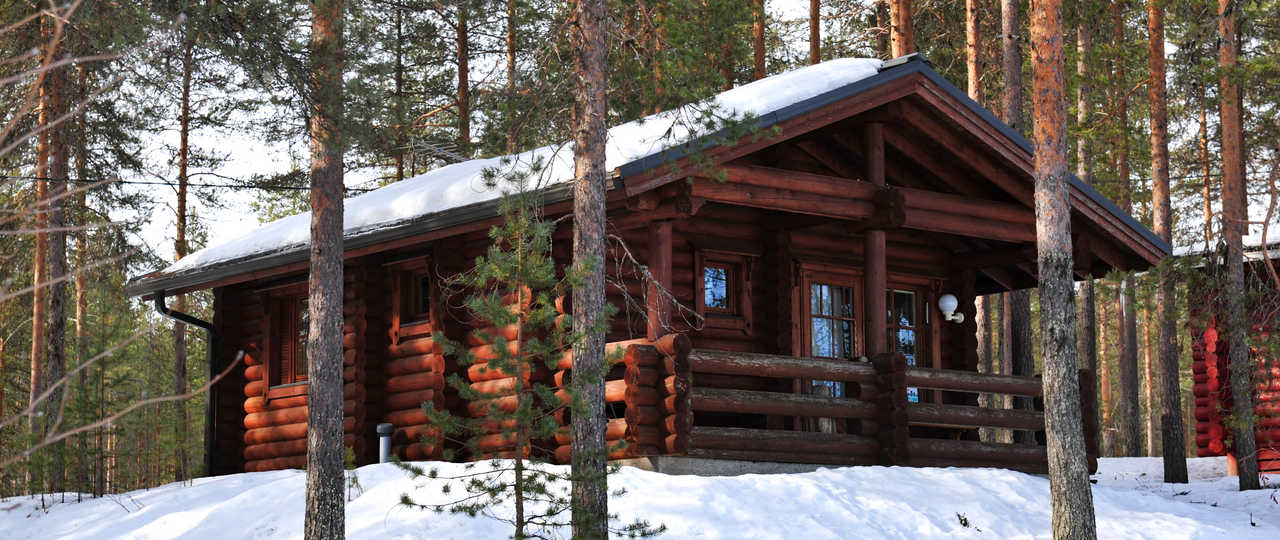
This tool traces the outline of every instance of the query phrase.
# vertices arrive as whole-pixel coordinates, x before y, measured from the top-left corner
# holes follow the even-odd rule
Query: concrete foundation
[[[674,475],[720,476],[732,476],[748,474],[777,474],[810,472],[829,465],[715,459],[679,456],[650,456],[644,457],[616,460],[611,463],[634,467],[639,469]]]

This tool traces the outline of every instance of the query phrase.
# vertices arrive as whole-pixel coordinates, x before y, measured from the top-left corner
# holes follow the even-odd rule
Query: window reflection
[[[917,314],[917,296],[914,291],[890,290],[886,292],[886,305],[888,309],[887,320],[887,342],[891,351],[902,353],[910,366],[915,366],[919,352],[917,340],[918,335]],[[913,402],[919,402],[919,393],[916,387],[908,387],[908,401]]]
[[[704,267],[704,279],[703,283],[704,293],[704,306],[711,309],[727,311],[731,311],[731,274],[728,267],[708,265]]]
[[[854,336],[856,330],[854,316],[856,309],[853,288],[813,282],[810,286],[810,310],[811,338],[810,355],[817,357],[853,360],[856,355]],[[836,381],[813,381],[815,393],[844,396],[844,384]]]

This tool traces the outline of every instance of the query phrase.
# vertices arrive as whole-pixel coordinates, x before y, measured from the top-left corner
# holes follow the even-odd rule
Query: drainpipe
[[[212,381],[217,375],[218,371],[215,365],[216,353],[218,345],[218,334],[212,323],[197,318],[191,315],[168,308],[165,304],[165,291],[161,289],[154,292],[154,307],[157,312],[167,317],[183,323],[204,329],[207,336],[207,350],[208,380]],[[215,411],[215,394],[214,387],[210,386],[206,400],[205,423],[205,476],[213,476],[213,470]]]
[[[376,430],[379,437],[379,463],[385,463],[389,462],[390,456],[391,439],[394,429],[393,423],[381,423],[377,425]]]

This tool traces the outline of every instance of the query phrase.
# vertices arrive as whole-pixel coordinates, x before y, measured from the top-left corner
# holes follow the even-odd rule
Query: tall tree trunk
[[[912,22],[912,0],[890,0],[890,17],[892,25],[891,39],[892,57],[901,57],[916,52]]]
[[[1005,87],[1002,97],[1002,106],[1004,122],[1017,131],[1025,133],[1022,100],[1022,57],[1018,41],[1019,29],[1018,0],[1001,0],[1002,15],[1001,19],[1002,45],[1002,69],[1005,79]]]
[[[1160,395],[1159,409],[1160,413],[1161,451],[1163,457],[1164,481],[1172,483],[1188,483],[1183,426],[1177,343],[1177,310],[1175,292],[1176,285],[1165,267],[1157,270],[1156,313],[1158,332],[1156,340]],[[1167,242],[1172,243],[1172,217],[1170,195],[1165,48],[1164,43],[1164,8],[1160,0],[1148,0],[1148,27],[1149,87],[1151,118],[1152,189],[1154,232]]]
[[[1253,398],[1248,333],[1250,326],[1243,300],[1245,294],[1242,237],[1247,220],[1246,189],[1240,89],[1233,77],[1238,64],[1237,35],[1237,18],[1240,5],[1236,0],[1219,0],[1219,66],[1221,70],[1220,110],[1222,165],[1222,229],[1227,249],[1227,275],[1223,294],[1228,328],[1228,341],[1234,435],[1234,455],[1238,463],[1239,487],[1241,491],[1260,488],[1254,428]]]
[[[33,299],[32,304],[32,327],[29,388],[29,403],[34,405],[47,384],[45,369],[46,325],[48,297],[48,271],[47,267],[49,218],[47,209],[49,166],[49,149],[50,131],[45,131],[37,135],[37,149],[35,211],[35,227],[32,272]],[[47,86],[42,85],[40,89],[40,100],[38,120],[40,126],[48,125],[52,117]],[[30,428],[32,437],[37,439],[43,436],[48,415],[43,414],[32,418]],[[39,468],[29,468],[30,493],[34,493],[42,488],[43,479]],[[42,404],[39,411],[48,411]]]
[[[1032,343],[1032,315],[1030,307],[1031,289],[1021,289],[1004,294],[1004,312],[1001,335],[1001,349],[1009,351],[1003,354],[1007,357],[1010,368],[1009,373],[1016,376],[1033,376],[1035,371],[1035,362]],[[1014,435],[1014,442],[1021,444],[1036,444],[1035,433],[1030,431],[1016,431]],[[1021,410],[1034,410],[1034,401],[1028,397],[1014,397],[1013,408]]]
[[[1115,455],[1115,445],[1114,414],[1115,404],[1113,392],[1115,377],[1112,364],[1109,360],[1111,351],[1111,303],[1105,299],[1098,304],[1099,308],[1098,320],[1103,322],[1100,325],[1098,365],[1101,388],[1101,405],[1100,409],[1101,421],[1101,444],[1100,455],[1111,457]],[[1107,294],[1109,289],[1105,280],[1102,283],[1102,291]]]
[[[1152,355],[1153,344],[1151,328],[1156,324],[1151,315],[1151,310],[1144,306],[1142,310],[1143,327],[1143,363],[1144,367],[1143,392],[1146,403],[1145,430],[1145,443],[1146,457],[1159,457],[1159,446],[1156,435],[1158,427],[1155,421],[1157,406],[1155,398],[1155,386]]]
[[[1120,456],[1130,457],[1140,455],[1139,391],[1135,309],[1132,276],[1125,276],[1120,297],[1121,323],[1118,366],[1120,389],[1116,418],[1117,438]],[[1121,58],[1116,58],[1114,64],[1114,75],[1117,104],[1117,174],[1123,190],[1121,205],[1126,213],[1133,214],[1132,198],[1133,188],[1129,160],[1128,96],[1126,92],[1126,67]],[[1114,26],[1113,43],[1123,43],[1125,38],[1124,18],[1126,13],[1124,3],[1113,3]]]
[[[575,266],[589,269],[580,285],[572,291],[573,319],[575,331],[584,333],[584,338],[573,346],[573,373],[584,375],[573,379],[575,415],[571,430],[572,516],[574,538],[606,538],[608,525],[604,401],[604,312],[605,300],[603,263],[605,215],[606,66],[605,23],[608,17],[604,0],[577,0],[569,41],[574,50],[574,104],[572,120],[575,165],[573,250]]]
[[[1042,0],[1031,4],[1031,26],[1033,65],[1033,100],[1038,268],[1040,293],[1045,423],[1052,509],[1052,530],[1056,539],[1096,539],[1096,528],[1084,438],[1075,349],[1075,319],[1072,279],[1073,268],[1069,200],[1063,41],[1060,0]]]
[[[308,540],[344,537],[343,350],[342,340],[343,268],[343,78],[343,0],[316,0],[311,3],[312,23],[310,46],[311,62],[311,213],[310,268],[308,283],[309,323],[306,357],[308,375],[307,486],[304,534]]]
[[[876,36],[876,42],[875,49],[878,58],[887,58],[890,52],[891,20],[889,12],[888,0],[876,0],[874,5],[876,22],[876,25],[879,30]]]
[[[753,62],[753,80],[758,80],[767,77],[765,39],[766,21],[765,0],[751,0],[752,13],[753,17],[752,36]]]
[[[978,0],[966,0],[966,56],[967,78],[968,85],[967,90],[968,96],[975,101],[981,103],[980,57],[979,50],[981,41],[980,34],[979,17],[980,5]]]
[[[88,232],[82,229],[75,233],[76,242],[75,273],[74,281],[75,299],[76,364],[81,367],[89,361],[88,324],[88,277],[85,271],[89,261]],[[76,488],[79,493],[89,492],[97,496],[101,496],[95,489],[93,470],[88,463],[90,445],[87,432],[76,437],[78,469],[83,476],[84,482]],[[87,159],[85,123],[80,121],[72,147],[76,179],[87,179]],[[91,418],[89,396],[89,369],[81,369],[78,374],[75,401],[80,416],[79,425]],[[76,217],[72,222],[83,225],[88,219],[87,192],[83,190],[76,195]],[[77,101],[84,99],[88,87],[86,69],[82,66],[77,68],[77,81],[74,94]]]
[[[1207,113],[1207,100],[1205,88],[1202,84],[1199,88],[1199,148],[1201,161],[1202,191],[1205,247],[1206,251],[1211,250],[1213,243],[1213,232],[1212,188],[1213,182],[1211,174]]]
[[[393,81],[394,85],[394,98],[393,110],[395,125],[394,131],[395,176],[395,181],[399,182],[405,178],[405,154],[407,121],[405,111],[404,68],[403,53],[404,44],[403,31],[403,18],[404,8],[396,5],[394,21],[396,38]],[[508,132],[508,141],[513,136]],[[509,0],[513,4],[515,0]]]
[[[48,221],[49,230],[48,255],[49,298],[44,381],[46,388],[63,379],[66,374],[66,330],[67,272],[66,243],[67,237],[65,211],[69,180],[69,157],[66,122],[51,129],[49,141],[49,174],[52,179],[49,190]],[[68,111],[66,95],[66,76],[64,68],[50,71],[46,78],[49,83],[52,121],[56,121]],[[51,492],[64,492],[66,446],[64,440],[52,445],[53,463],[49,485]],[[45,429],[46,433],[58,432],[64,419],[64,384],[52,392],[47,403],[46,422],[53,421]]]
[[[1095,283],[1090,275],[1081,285],[1081,311],[1079,347],[1079,359],[1080,367],[1099,375]],[[1091,121],[1092,108],[1090,95],[1092,87],[1088,58],[1092,44],[1092,32],[1089,25],[1093,22],[1083,15],[1077,31],[1077,72],[1078,76],[1077,113],[1077,125],[1083,131],[1087,130]],[[1093,185],[1092,158],[1092,137],[1082,133],[1077,140],[1077,175],[1085,185]],[[1095,410],[1101,412],[1095,394]],[[1101,414],[1093,421],[1101,422]]]
[[[505,40],[506,50],[506,115],[509,119],[514,117],[516,107],[517,61],[517,0],[507,0],[506,36]],[[507,124],[506,135],[506,150],[509,155],[518,152],[515,125],[509,120]]]
[[[820,29],[821,24],[820,15],[820,0],[810,0],[809,35],[809,64],[816,64],[821,62],[821,52]]]
[[[176,212],[175,259],[180,260],[188,254],[187,237],[188,214],[187,207],[190,121],[191,117],[190,97],[192,80],[194,37],[189,35],[184,39],[180,114],[178,160],[178,184]],[[174,401],[175,467],[175,481],[181,482],[188,478],[187,427],[190,421],[185,400]],[[174,352],[174,395],[181,395],[187,393],[187,358],[186,325],[175,321],[173,328]],[[187,308],[186,295],[178,295],[174,301],[175,309],[184,313]]]
[[[471,128],[469,88],[469,11],[466,1],[458,3],[457,24],[457,95],[458,137],[457,141],[458,153],[465,157],[470,157]]]
[[[991,374],[994,362],[993,349],[992,317],[992,301],[998,299],[998,296],[981,296],[976,299],[975,314],[975,321],[978,332],[977,338],[979,349],[979,370],[983,373]],[[979,429],[979,439],[986,442],[993,442],[997,430],[990,428],[983,427]],[[993,395],[988,393],[980,393],[978,397],[978,406],[983,407],[993,407]]]

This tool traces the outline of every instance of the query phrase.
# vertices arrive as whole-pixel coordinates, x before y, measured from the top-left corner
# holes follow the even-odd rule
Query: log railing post
[[[1090,475],[1096,473],[1098,466],[1098,436],[1099,430],[1097,410],[1096,387],[1096,381],[1094,371],[1089,369],[1080,369],[1078,373],[1083,424],[1083,430]]]
[[[900,353],[881,353],[873,356],[871,361],[877,373],[877,386],[879,390],[875,402],[877,408],[878,440],[880,447],[880,462],[885,465],[908,465],[910,460],[909,449],[908,403],[906,378],[907,364],[906,358]]]
[[[647,337],[651,340],[659,339],[669,326],[671,306],[668,297],[672,288],[672,220],[652,221],[649,226],[649,243],[648,266],[651,277],[646,290],[647,318]]]

